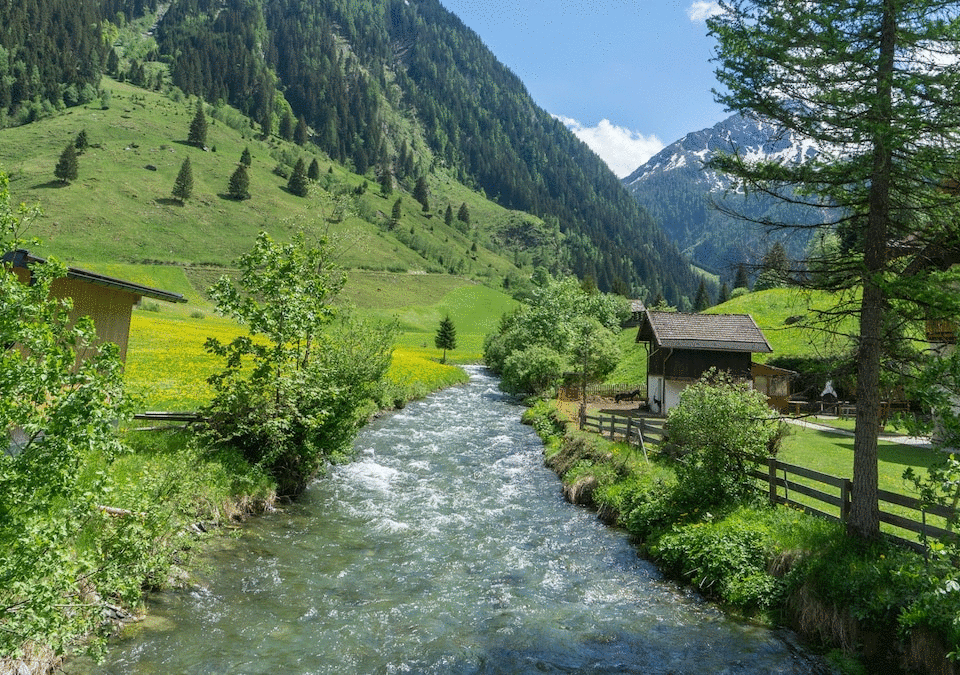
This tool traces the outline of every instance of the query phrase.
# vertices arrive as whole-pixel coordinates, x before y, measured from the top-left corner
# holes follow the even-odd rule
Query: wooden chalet
[[[65,277],[54,280],[51,287],[51,296],[58,298],[72,298],[73,306],[70,317],[71,321],[87,315],[93,319],[99,342],[115,342],[120,347],[120,357],[125,363],[133,305],[138,305],[143,297],[173,303],[183,303],[187,301],[183,295],[154,288],[76,268],[70,266]],[[20,249],[3,255],[2,263],[12,269],[22,283],[30,283],[32,266],[45,264],[45,259],[31,255],[27,250]]]
[[[679,402],[680,392],[698,379],[711,368],[730,373],[735,378],[753,381],[752,353],[769,353],[773,351],[765,337],[749,314],[695,314],[646,310],[639,326],[636,342],[646,344],[648,355],[647,391],[648,403],[652,412],[664,415]]]

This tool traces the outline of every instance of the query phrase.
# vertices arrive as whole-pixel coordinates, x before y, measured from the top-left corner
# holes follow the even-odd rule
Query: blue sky
[[[709,127],[729,116],[714,100],[710,89],[717,86],[712,58],[714,42],[706,33],[705,18],[718,10],[717,2],[701,0],[594,0],[588,2],[568,0],[439,0],[482,38],[493,53],[523,81],[536,103],[562,120],[602,158],[618,176],[624,177],[665,146],[694,131]]]

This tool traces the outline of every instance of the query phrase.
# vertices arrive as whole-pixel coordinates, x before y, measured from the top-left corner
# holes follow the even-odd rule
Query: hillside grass
[[[763,332],[773,349],[773,354],[753,354],[754,362],[764,362],[775,357],[807,357],[835,355],[849,349],[849,339],[844,336],[856,334],[856,321],[854,317],[846,317],[837,324],[828,326],[816,323],[828,312],[848,300],[840,295],[817,291],[806,291],[790,288],[777,288],[745,294],[704,311],[708,314],[750,314]],[[798,319],[788,324],[790,318]]]
[[[9,174],[12,200],[41,205],[45,214],[25,234],[43,241],[36,254],[57,256],[71,264],[91,266],[154,262],[226,267],[250,247],[260,229],[283,241],[301,229],[315,236],[325,236],[334,244],[339,264],[346,268],[403,271],[453,272],[498,287],[502,280],[518,271],[510,254],[501,255],[491,243],[497,229],[520,218],[540,223],[539,219],[502,208],[451,178],[442,167],[430,175],[431,211],[425,214],[408,192],[412,185],[398,184],[391,195],[382,196],[373,171],[362,177],[331,161],[314,146],[301,147],[274,137],[262,140],[244,117],[230,107],[207,107],[208,133],[206,150],[187,145],[186,138],[196,100],[145,90],[104,77],[102,87],[112,92],[109,108],[103,109],[99,102],[71,108],[28,125],[4,130],[0,153],[0,169]],[[276,166],[291,168],[298,158],[317,159],[322,173],[308,198],[299,198],[286,191],[286,179],[274,173]],[[52,172],[62,149],[84,130],[91,146],[78,157],[79,178],[66,186],[55,179]],[[245,147],[251,149],[250,199],[238,202],[226,197],[228,181]],[[192,196],[181,205],[170,193],[183,159],[190,157],[194,186]],[[471,212],[471,227],[445,226],[443,215],[449,204],[455,213],[463,202]],[[391,230],[386,225],[397,197],[402,203],[400,224]]]

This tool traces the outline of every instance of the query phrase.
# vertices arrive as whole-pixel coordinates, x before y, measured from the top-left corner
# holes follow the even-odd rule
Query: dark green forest
[[[54,110],[87,102],[99,95],[99,77],[103,72],[152,88],[172,86],[213,103],[229,103],[248,115],[264,133],[318,146],[333,159],[375,179],[389,172],[409,190],[418,178],[442,165],[463,183],[508,207],[540,216],[563,232],[563,250],[547,262],[554,272],[572,272],[605,290],[648,299],[661,295],[674,304],[691,300],[699,282],[686,260],[609,169],[586,145],[532,101],[522,82],[487,49],[476,34],[434,0],[411,3],[399,0],[175,0],[163,13],[154,30],[156,50],[145,58],[166,67],[159,69],[117,52],[114,42],[117,26],[157,11],[156,0],[31,0],[0,4],[0,120],[5,126],[27,123]]]

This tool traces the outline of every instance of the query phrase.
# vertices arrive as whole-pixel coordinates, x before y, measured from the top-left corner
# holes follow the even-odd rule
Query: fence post
[[[626,435],[626,441],[628,444],[632,444],[632,416],[627,418]]]
[[[841,486],[841,509],[840,514],[841,522],[845,523],[848,521],[851,505],[852,481],[849,479],[843,478]]]
[[[776,458],[771,456],[772,457],[768,457],[768,493],[771,504],[777,504],[776,474],[777,464]]]

